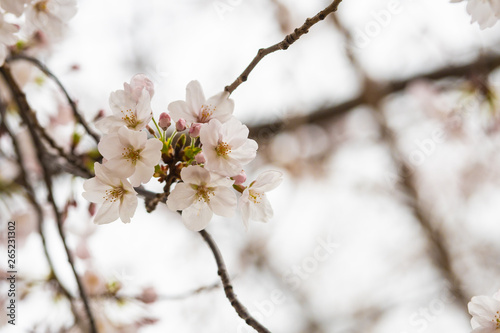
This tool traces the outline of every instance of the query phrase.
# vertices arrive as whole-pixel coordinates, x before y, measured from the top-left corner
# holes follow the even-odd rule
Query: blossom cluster
[[[0,0],[0,67],[4,62],[10,49],[23,43],[22,35],[31,35],[37,33],[44,36],[59,37],[63,32],[68,21],[76,14],[77,10],[76,0]]]
[[[174,211],[181,211],[183,223],[191,230],[198,231],[206,227],[214,215],[232,217],[239,206],[244,224],[247,228],[249,220],[268,222],[273,215],[273,211],[265,193],[277,187],[282,182],[282,174],[277,171],[267,171],[260,174],[255,180],[245,187],[246,177],[244,167],[256,157],[258,145],[254,140],[248,138],[249,129],[233,116],[234,103],[225,91],[206,99],[199,81],[191,81],[186,87],[186,99],[172,102],[168,106],[168,113],[164,111],[156,122],[151,109],[151,99],[154,93],[153,83],[144,75],[138,74],[128,83],[124,83],[124,89],[113,92],[110,97],[110,104],[113,114],[98,121],[95,126],[105,134],[97,146],[103,158],[103,164],[95,162],[95,177],[84,182],[84,197],[89,201],[102,204],[95,218],[97,224],[109,223],[119,218],[125,223],[130,222],[137,206],[137,194],[134,188],[150,181],[153,176],[166,185],[164,189],[167,196],[167,206]],[[155,130],[149,126],[150,121],[154,122]],[[170,127],[172,134],[166,136]]]
[[[471,16],[471,23],[477,22],[482,30],[483,29],[493,27],[500,18],[500,0],[468,0],[467,7],[466,6],[467,11]],[[461,2],[465,0],[451,0],[452,3]]]
[[[473,329],[472,333],[492,333],[500,331],[500,290],[492,297],[488,296],[473,296],[468,305],[469,312],[473,317],[471,320],[471,324]]]

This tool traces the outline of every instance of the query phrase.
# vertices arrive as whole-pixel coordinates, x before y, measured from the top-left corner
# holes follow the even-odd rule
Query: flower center
[[[202,105],[200,111],[198,118],[198,122],[201,123],[206,123],[210,120],[213,113],[216,109],[216,107],[212,107],[211,105],[207,106],[208,105]]]
[[[122,157],[127,161],[133,163],[131,164],[136,164],[137,160],[141,159],[140,158],[141,149],[136,150],[131,146],[122,149],[125,151],[122,153]]]
[[[496,328],[497,330],[500,329],[500,311],[496,311],[496,313],[493,319],[492,318],[492,322],[496,323]]]
[[[48,0],[44,0],[46,1],[41,1],[36,3],[34,6],[36,10],[36,11],[41,12],[46,12],[47,10],[47,4]]]
[[[231,153],[231,148],[227,143],[223,142],[219,142],[218,146],[215,149],[218,156],[225,157],[230,153]]]
[[[213,190],[213,188],[206,187],[205,185],[201,185],[197,187],[197,200],[202,201],[203,201],[208,204],[210,201],[211,196],[212,196],[215,194]]]
[[[126,123],[127,127],[131,128],[135,128],[138,124],[136,115],[135,114],[131,109],[126,109],[128,110],[121,110],[122,115],[123,115],[121,119]]]
[[[114,202],[115,202],[120,199],[121,201],[121,199],[126,192],[126,190],[122,187],[114,187],[111,189],[109,189],[105,191],[105,194],[103,198],[107,201]]]
[[[256,204],[260,204],[262,200],[263,194],[261,193],[250,190],[249,192],[249,196],[250,200],[254,202]]]

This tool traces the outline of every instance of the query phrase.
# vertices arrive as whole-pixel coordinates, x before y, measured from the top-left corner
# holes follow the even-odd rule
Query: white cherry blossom
[[[94,223],[99,224],[106,224],[114,221],[119,218],[125,223],[129,223],[134,214],[138,204],[137,194],[131,184],[126,180],[114,176],[112,172],[97,162],[94,164],[95,172],[95,177],[85,181],[83,186],[85,191],[82,195],[86,199],[91,202],[102,204],[99,209],[94,219]]]
[[[40,30],[52,36],[60,36],[66,28],[66,23],[77,13],[77,4],[76,0],[38,0],[29,5],[26,11],[26,21],[29,28],[34,31],[36,30]]]
[[[240,173],[243,165],[247,164],[255,158],[258,145],[254,140],[248,139],[249,129],[234,117],[232,119],[223,124],[217,119],[213,119],[206,125],[201,128],[200,137],[203,152],[206,159],[205,167],[210,170],[230,177]]]
[[[234,213],[237,203],[237,199],[235,193],[230,187],[233,183],[233,181],[225,177],[212,173],[200,166],[189,166],[181,170],[181,178],[183,182],[177,184],[172,192],[168,197],[167,206],[174,211],[182,210],[182,219],[184,223],[190,230],[199,231],[206,227],[214,214],[227,217],[231,217]]]
[[[144,74],[137,74],[132,77],[130,84],[124,82],[124,89],[125,93],[129,95],[137,102],[138,102],[142,94],[142,92],[145,88],[148,92],[151,99],[154,95],[154,85],[152,81]]]
[[[124,90],[118,90],[110,94],[109,103],[113,113],[113,115],[101,119],[96,123],[96,127],[104,133],[112,132],[125,125],[130,129],[138,131],[146,127],[152,118],[151,102],[151,98],[148,91],[145,87],[137,101],[134,95]]]
[[[267,171],[260,174],[255,181],[250,184],[243,192],[240,198],[240,208],[242,213],[242,217],[245,227],[248,228],[249,219],[262,222],[268,222],[273,216],[273,211],[270,203],[265,194],[265,193],[274,189],[279,186],[283,178],[283,174],[278,171]]]
[[[473,296],[468,305],[469,312],[473,317],[471,320],[471,324],[473,329],[472,333],[496,333],[500,332],[500,290],[493,297],[487,296]]]
[[[223,123],[231,119],[234,108],[234,104],[233,100],[229,99],[229,93],[224,91],[213,96],[207,100],[204,95],[201,85],[198,81],[192,81],[187,85],[186,92],[186,101],[175,101],[169,104],[168,109],[173,119],[177,121],[182,118],[185,119],[188,125],[195,123],[207,123],[212,119],[217,119]]]
[[[117,131],[104,136],[98,144],[98,148],[100,152],[107,161],[103,165],[119,178],[129,178],[132,186],[138,186],[142,183],[147,183],[151,178],[154,172],[154,167],[160,162],[163,143],[159,140],[155,138],[147,139],[147,133],[144,131],[133,131],[124,126]]]
[[[468,0],[467,7],[466,6],[467,11],[471,16],[471,23],[477,22],[482,30],[483,29],[493,27],[500,18],[500,0]],[[460,2],[464,0],[453,0],[450,2]]]

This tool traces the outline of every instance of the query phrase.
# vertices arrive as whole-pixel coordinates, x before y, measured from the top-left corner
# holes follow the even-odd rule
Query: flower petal
[[[237,205],[237,199],[236,195],[234,191],[228,187],[219,187],[214,191],[214,196],[210,198],[209,205],[213,212],[218,215],[226,217],[230,217],[234,215],[235,209]]]
[[[212,211],[207,204],[203,201],[197,201],[192,205],[182,211],[182,219],[187,228],[194,231],[199,231],[205,228],[209,223],[213,215]]]
[[[105,224],[113,222],[119,218],[119,203],[117,202],[111,202],[107,201],[100,207],[95,217],[94,222],[96,224]]]
[[[167,202],[167,207],[173,211],[183,210],[192,205],[195,200],[196,195],[196,191],[189,185],[185,183],[178,183],[168,197]]]

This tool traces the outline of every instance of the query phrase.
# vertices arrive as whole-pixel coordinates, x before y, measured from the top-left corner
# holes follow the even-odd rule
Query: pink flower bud
[[[181,132],[185,130],[186,128],[186,123],[185,119],[181,118],[176,122],[176,130],[179,132]]]
[[[146,304],[150,304],[155,302],[157,300],[158,296],[155,289],[152,287],[147,287],[143,289],[142,294],[137,298],[141,301]]]
[[[159,119],[159,123],[158,123],[162,130],[166,131],[169,126],[170,128],[171,122],[171,118],[169,114],[165,112],[163,112],[162,114],[161,112]]]
[[[192,138],[194,138],[199,137],[201,128],[203,126],[199,123],[196,123],[192,124],[189,130],[189,133]]]
[[[204,156],[203,152],[199,152],[195,157],[195,160],[198,164],[202,164],[206,162],[205,156]]]
[[[240,174],[237,175],[232,177],[235,180],[234,185],[239,185],[243,184],[246,180],[247,179],[246,174],[243,169]]]

